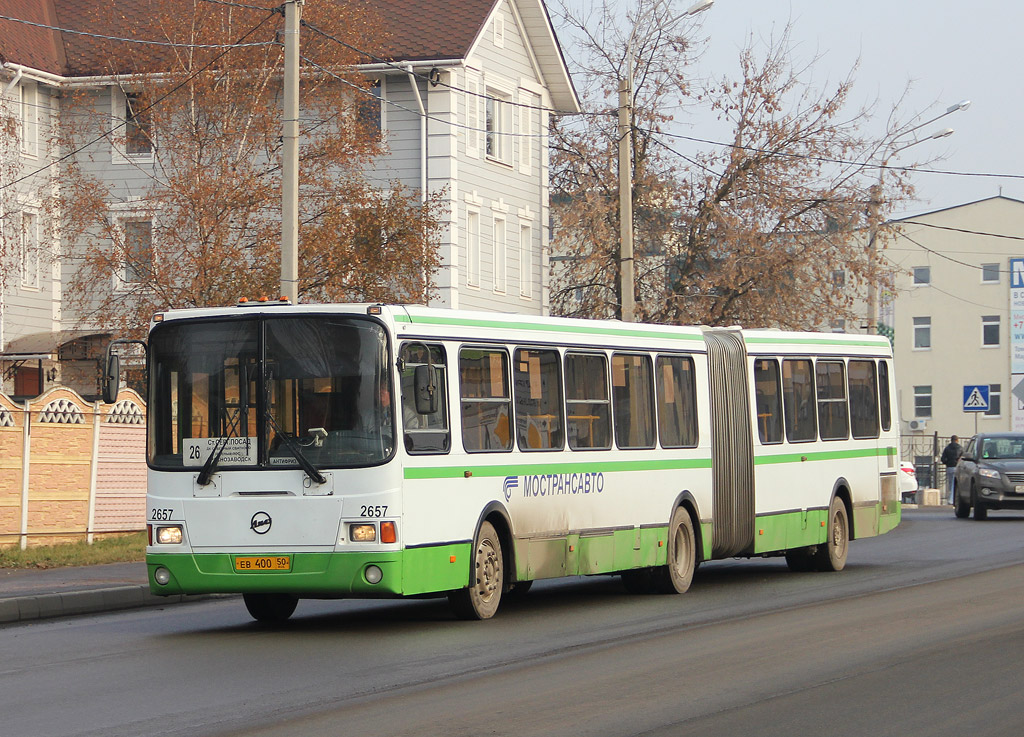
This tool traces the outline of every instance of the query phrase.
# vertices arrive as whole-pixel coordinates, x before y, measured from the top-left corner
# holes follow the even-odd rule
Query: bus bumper
[[[236,570],[236,559],[253,555],[236,553],[150,553],[146,556],[150,591],[159,596],[187,594],[236,593],[285,593],[307,598],[383,598],[461,588],[469,584],[469,545],[465,544],[376,552],[273,553],[271,557],[286,557],[291,561],[288,570]]]

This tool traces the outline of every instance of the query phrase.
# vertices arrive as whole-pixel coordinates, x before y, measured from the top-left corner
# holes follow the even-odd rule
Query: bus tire
[[[449,592],[448,596],[450,605],[457,617],[466,620],[481,620],[493,617],[499,606],[504,585],[504,576],[503,553],[499,536],[491,523],[484,520],[477,533],[473,544],[472,579],[468,587]]]
[[[830,505],[828,517],[827,538],[824,544],[818,546],[818,550],[815,556],[818,571],[837,572],[842,570],[845,566],[848,554],[850,537],[849,521],[845,504],[839,497],[834,497]]]
[[[675,594],[685,593],[691,585],[696,565],[696,539],[692,519],[684,507],[676,507],[669,524],[667,539],[667,564],[652,570],[652,582],[656,591],[660,593]]]
[[[298,597],[288,594],[256,593],[244,593],[243,600],[250,615],[257,621],[267,623],[280,623],[286,621],[296,609]]]

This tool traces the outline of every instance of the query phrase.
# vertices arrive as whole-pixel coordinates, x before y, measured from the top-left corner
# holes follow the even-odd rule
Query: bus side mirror
[[[120,385],[120,374],[119,357],[115,354],[109,351],[105,364],[102,380],[102,398],[105,404],[111,404],[116,401]]]
[[[416,409],[417,413],[424,415],[437,413],[438,407],[438,395],[436,377],[433,366],[429,365],[420,365],[415,367],[414,382],[414,389]]]

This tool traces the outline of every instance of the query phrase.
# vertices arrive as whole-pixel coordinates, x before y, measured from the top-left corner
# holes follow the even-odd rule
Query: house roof
[[[503,2],[513,3],[531,43],[539,71],[551,92],[556,108],[571,111],[579,110],[578,101],[543,0],[361,0],[386,23],[386,36],[382,48],[373,55],[389,62],[438,62],[459,63],[469,57],[496,7]],[[145,19],[154,0],[4,0],[0,14],[29,23],[0,19],[0,60],[64,78],[101,77],[114,73],[128,73],[130,69],[112,70],[109,66],[108,41],[95,36],[123,36],[136,19]]]

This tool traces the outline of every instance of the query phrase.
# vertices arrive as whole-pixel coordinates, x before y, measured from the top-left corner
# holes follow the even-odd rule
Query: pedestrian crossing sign
[[[963,385],[963,412],[984,412],[989,410],[989,402],[990,398],[988,385]]]

